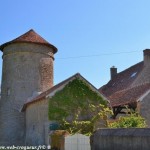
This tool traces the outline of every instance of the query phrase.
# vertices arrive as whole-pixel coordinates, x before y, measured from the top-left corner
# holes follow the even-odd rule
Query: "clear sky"
[[[143,60],[143,49],[150,48],[150,0],[23,0],[25,1],[17,0],[1,0],[0,15],[0,45],[15,38],[26,32],[32,28],[33,29],[44,38],[58,48],[58,53],[55,55],[54,78],[55,85],[56,84],[65,79],[78,72],[82,75],[95,86],[98,88],[108,82],[110,78],[110,67],[114,65],[118,68],[118,72],[123,70],[138,62]],[[2,59],[0,59],[0,68],[2,65]]]

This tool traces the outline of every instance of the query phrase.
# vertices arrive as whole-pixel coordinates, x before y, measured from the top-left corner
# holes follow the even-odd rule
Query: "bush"
[[[108,127],[111,128],[145,128],[147,126],[144,118],[142,118],[139,114],[135,113],[131,113],[130,115],[123,117],[124,116],[118,117],[120,118],[116,121],[111,123],[108,123]]]

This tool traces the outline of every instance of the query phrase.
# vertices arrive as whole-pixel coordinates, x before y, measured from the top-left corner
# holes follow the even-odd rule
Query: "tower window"
[[[7,96],[11,95],[10,94],[10,88],[7,88]]]

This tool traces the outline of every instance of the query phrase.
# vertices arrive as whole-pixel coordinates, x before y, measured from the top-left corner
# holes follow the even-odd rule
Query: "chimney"
[[[110,69],[111,81],[114,77],[115,76],[117,75],[117,68],[114,66],[113,65]]]
[[[150,65],[150,49],[145,49],[144,51],[143,49],[144,59],[144,64],[145,66]]]

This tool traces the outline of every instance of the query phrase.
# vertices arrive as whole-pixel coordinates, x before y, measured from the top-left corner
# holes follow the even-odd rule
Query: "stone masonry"
[[[50,44],[45,42],[45,40],[32,30],[31,30],[25,34],[14,40],[5,44],[0,47],[3,52],[3,62],[2,77],[2,81],[0,107],[0,145],[25,145],[25,132],[26,128],[25,121],[25,113],[21,112],[20,111],[23,105],[30,96],[31,98],[34,92],[42,92],[53,86],[53,59],[54,61],[53,54],[58,50]]]
[[[43,145],[48,144],[48,136],[49,138],[48,132],[49,134],[48,130],[45,134],[46,127],[45,129],[45,124],[48,123],[49,123],[48,116],[48,99],[44,100],[42,100],[28,106],[28,109],[26,109],[26,134],[25,145],[30,145],[28,146],[35,145]]]

